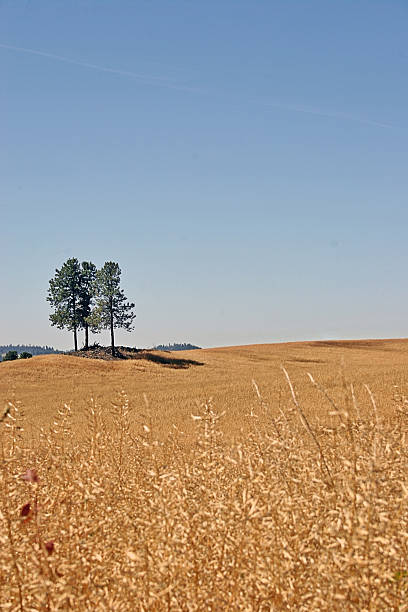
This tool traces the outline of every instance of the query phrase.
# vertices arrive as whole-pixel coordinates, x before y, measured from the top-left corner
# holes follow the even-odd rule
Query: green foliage
[[[33,355],[30,353],[25,351],[21,353],[19,357],[21,359],[27,359],[32,358]]]
[[[96,278],[97,268],[93,263],[84,261],[81,265],[81,273],[79,297],[79,315],[82,326],[88,325],[91,319],[92,305],[96,288]]]
[[[50,317],[51,324],[61,329],[64,328],[75,331],[81,325],[81,314],[79,306],[79,302],[81,287],[81,270],[79,262],[76,258],[71,258],[64,263],[60,270],[56,269],[56,274],[49,282],[48,300],[55,311]]]
[[[136,304],[127,302],[127,299],[123,291],[120,287],[120,281],[121,271],[119,265],[114,262],[106,262],[102,268],[96,272],[96,306],[89,320],[94,329],[110,329],[111,333],[111,338],[112,352],[114,352],[114,328],[121,328],[131,332],[133,328],[132,324],[136,315],[132,312]]]
[[[169,344],[171,343],[167,344],[160,344],[153,347],[153,350],[168,351],[180,351],[193,350],[200,349],[201,347],[194,345],[190,343],[177,343]]]
[[[81,285],[79,299],[79,314],[81,325],[85,330],[85,339],[84,348],[88,350],[89,340],[89,327],[94,332],[98,331],[98,329],[93,327],[91,318],[95,292],[96,290],[96,279],[97,267],[91,262],[85,262],[87,261],[81,263]]]
[[[74,346],[77,351],[77,329],[85,329],[85,348],[88,349],[88,331],[98,332],[102,329],[110,328],[112,349],[114,352],[114,328],[121,328],[131,332],[133,320],[136,316],[133,312],[134,304],[128,302],[120,285],[121,270],[118,264],[114,262],[106,262],[99,272],[93,262],[80,262],[75,258],[71,258],[64,263],[60,270],[57,269],[54,278],[49,281],[49,289],[47,299],[55,310],[50,316],[51,324],[61,328],[66,328],[74,332]]]
[[[11,361],[16,360],[18,359],[18,355],[17,351],[8,351],[5,355],[4,354],[3,361]]]
[[[0,345],[0,355],[4,354],[10,350],[17,351],[18,355],[27,350],[31,355],[50,354],[58,354],[62,352],[59,351],[50,346],[28,345],[19,345],[21,344],[15,345],[10,344],[8,345]]]
[[[132,324],[136,315],[132,312],[135,306],[135,303],[128,303],[123,291],[120,287],[120,281],[121,271],[119,265],[113,262],[106,262],[101,270],[98,271],[96,277],[97,289],[95,315],[94,320],[103,328],[109,328],[113,322],[113,328],[121,328],[130,331],[133,329]]]
[[[95,289],[96,274],[97,270],[95,265],[91,262],[79,262],[75,257],[66,261],[60,270],[57,269],[54,278],[50,280],[50,285],[47,299],[54,309],[54,313],[50,315],[51,324],[61,328],[66,328],[74,332],[74,347],[77,351],[77,329],[85,328],[85,342],[86,348],[88,343],[88,328],[95,330],[90,323]]]

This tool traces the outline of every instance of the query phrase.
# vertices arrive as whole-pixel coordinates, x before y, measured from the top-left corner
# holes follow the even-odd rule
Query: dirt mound
[[[137,359],[147,360],[167,367],[184,369],[194,365],[204,365],[203,363],[195,360],[173,357],[169,352],[146,350],[123,346],[119,346],[115,348],[115,353],[113,356],[111,347],[106,347],[98,345],[92,345],[87,350],[81,349],[78,351],[71,351],[66,354],[91,359],[100,359],[109,361],[114,360]]]

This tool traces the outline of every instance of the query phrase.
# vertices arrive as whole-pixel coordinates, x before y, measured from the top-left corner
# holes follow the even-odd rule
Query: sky
[[[407,227],[408,223],[408,44],[406,34],[408,10],[407,0],[128,0],[0,0],[0,206],[1,210],[0,309],[0,344],[47,344],[65,350],[72,346],[72,333],[49,326],[48,281],[70,256],[100,265],[109,260],[120,263],[124,293],[136,306],[135,330],[130,333],[117,330],[117,342],[143,348],[166,342],[190,342],[204,347],[314,339],[408,337]],[[108,343],[106,332],[91,339]]]

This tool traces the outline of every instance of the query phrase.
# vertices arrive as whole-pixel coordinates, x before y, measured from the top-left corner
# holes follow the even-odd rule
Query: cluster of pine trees
[[[10,351],[16,351],[19,355],[24,352],[28,352],[33,355],[52,354],[57,354],[61,352],[57,350],[50,346],[26,345],[8,345],[0,345],[0,355],[3,355]]]
[[[17,351],[11,350],[5,353],[0,360],[5,362],[8,361],[13,361],[19,359],[25,359],[32,358],[32,353],[24,351],[19,354]]]
[[[157,350],[166,351],[180,351],[191,350],[200,349],[201,347],[188,343],[177,343],[169,344],[171,343],[167,344],[160,344],[153,347],[153,349]]]
[[[51,324],[61,329],[66,328],[73,332],[74,340],[74,350],[78,351],[78,331],[83,329],[85,333],[84,349],[88,349],[89,343],[89,330],[96,334],[103,329],[110,329],[112,354],[115,354],[114,328],[121,328],[131,332],[133,328],[132,324],[136,315],[133,312],[135,304],[128,302],[120,285],[121,270],[118,264],[114,262],[106,262],[100,270],[91,262],[80,262],[75,258],[69,258],[56,272],[54,276],[49,282],[49,287],[47,300],[51,305],[54,311],[50,316]]]

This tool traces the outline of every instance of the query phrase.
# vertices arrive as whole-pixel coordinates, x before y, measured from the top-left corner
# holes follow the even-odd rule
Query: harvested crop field
[[[408,340],[370,340],[259,345],[144,355],[136,359],[109,361],[66,355],[53,355],[0,364],[2,462],[0,508],[0,601],[3,610],[407,610],[408,584]]]

